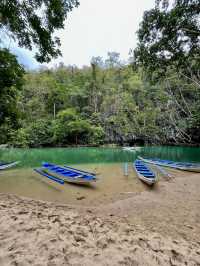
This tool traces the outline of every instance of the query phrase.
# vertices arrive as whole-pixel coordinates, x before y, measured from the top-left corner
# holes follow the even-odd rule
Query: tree
[[[18,64],[16,57],[10,53],[7,49],[0,49],[0,126],[1,142],[6,142],[7,140],[8,134],[11,128],[16,128],[18,124],[18,120],[19,112],[16,100],[17,100],[18,92],[21,89],[23,82],[22,78],[24,73],[24,70],[22,66]]]
[[[36,54],[36,59],[40,62],[49,62],[52,58],[56,57],[61,54],[60,50],[58,48],[60,45],[60,41],[58,37],[54,37],[54,31],[64,28],[64,22],[67,17],[67,15],[73,8],[78,6],[79,4],[78,0],[35,0],[31,1],[9,0],[4,1],[0,1],[0,30],[4,29],[9,32],[12,38],[17,39],[19,47],[24,47],[32,50],[34,44],[39,50]]]
[[[0,104],[0,125],[4,123],[7,118],[11,118],[12,122],[11,124],[16,125],[17,123],[18,109],[17,111],[16,99],[18,94],[18,90],[20,90],[22,86],[23,82],[22,78],[24,73],[24,70],[22,66],[18,64],[16,57],[10,53],[7,49],[0,49]]]
[[[11,137],[11,142],[17,147],[28,147],[26,146],[33,147],[50,146],[52,143],[53,139],[52,122],[47,119],[40,119],[28,124],[25,128],[21,128],[16,131],[12,132]]]
[[[120,53],[114,52],[108,52],[107,57],[108,55],[108,57],[105,62],[105,65],[108,67],[112,68],[116,67],[120,67],[121,66],[120,57]]]
[[[20,89],[23,83],[22,81],[22,77],[24,73],[24,70],[22,66],[18,64],[16,57],[16,56],[11,54],[8,49],[0,49],[0,93],[3,94],[4,90],[13,86],[17,89]]]
[[[99,56],[95,57],[92,57],[91,61],[91,65],[93,65],[93,64],[99,67],[104,68],[104,65],[103,58]]]
[[[83,119],[79,113],[73,108],[69,108],[67,109],[59,112],[53,126],[54,136],[53,138],[56,144],[88,144],[90,143],[95,144],[99,144],[101,141],[104,135],[104,131],[103,130],[100,126],[98,127],[92,125],[88,119]]]
[[[164,138],[164,142],[185,143],[197,142],[199,138],[194,137],[194,132],[199,132],[199,113],[200,91],[200,38],[200,6],[198,0],[175,0],[171,1],[165,0],[156,0],[156,7],[144,13],[143,19],[138,32],[138,36],[139,42],[137,47],[134,52],[135,65],[141,69],[145,75],[146,79],[158,84],[162,88],[167,100],[162,108],[162,115],[156,120],[161,130],[161,136],[165,131]]]
[[[139,42],[137,47],[134,52],[136,65],[143,67],[148,76],[154,81],[164,77],[166,77],[167,70],[172,67],[178,72],[182,72],[187,75],[192,72],[196,75],[200,65],[200,42],[199,38],[200,32],[200,26],[199,22],[200,16],[200,6],[198,0],[173,0],[173,4],[169,6],[169,1],[163,0],[157,0],[157,5],[152,9],[144,13],[143,19],[138,32],[138,36]]]

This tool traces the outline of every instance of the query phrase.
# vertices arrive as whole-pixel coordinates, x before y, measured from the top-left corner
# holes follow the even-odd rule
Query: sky
[[[80,6],[69,13],[67,21],[65,23],[65,29],[60,31],[56,34],[61,40],[61,47],[62,57],[52,61],[47,65],[51,67],[62,61],[65,65],[76,65],[80,67],[84,65],[89,65],[90,61],[93,56],[100,56],[106,59],[107,52],[113,52],[111,51],[119,52],[122,60],[127,60],[129,51],[131,48],[135,48],[137,43],[137,38],[136,31],[138,30],[139,24],[142,20],[143,12],[150,9],[154,6],[155,0],[141,0],[137,1],[131,0],[80,0]],[[14,49],[18,56],[20,62],[28,65],[28,68],[34,68],[37,66],[37,62],[33,59],[33,55],[31,52],[15,47]]]

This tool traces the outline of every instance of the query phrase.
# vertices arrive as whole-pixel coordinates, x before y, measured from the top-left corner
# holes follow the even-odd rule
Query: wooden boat
[[[64,168],[68,169],[73,170],[78,173],[84,174],[88,174],[94,176],[98,175],[96,173],[88,172],[74,168],[70,167],[66,165],[64,165]]]
[[[168,160],[154,159],[149,159],[143,158],[139,156],[138,157],[139,159],[147,163],[148,163],[161,166],[168,167],[180,170],[187,171],[196,172],[200,172],[200,164],[195,163],[177,162],[172,161]]]
[[[58,183],[63,185],[64,184],[64,180],[60,179],[61,178],[56,178],[56,177],[46,173],[42,168],[38,168],[40,169],[34,169],[34,171],[52,180]]]
[[[42,172],[54,177],[59,179],[61,178],[65,181],[71,183],[87,185],[92,183],[96,181],[97,179],[95,174],[83,171],[73,168],[65,166],[65,167],[60,166],[45,162],[45,163],[42,164],[42,169],[39,170],[40,171],[42,170]]]
[[[151,169],[149,169],[148,165],[147,167],[145,163],[140,160],[136,160],[133,164],[133,166],[137,174],[138,178],[142,180],[144,182],[149,185],[153,185],[157,180],[157,177],[156,176]]]
[[[13,162],[0,162],[0,170],[2,170],[10,168],[17,165],[19,162],[20,161],[17,161]]]

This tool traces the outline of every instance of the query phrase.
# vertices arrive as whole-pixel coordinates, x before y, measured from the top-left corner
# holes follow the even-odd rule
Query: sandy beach
[[[170,180],[162,180],[151,190],[147,189],[137,192],[125,191],[128,197],[106,202],[102,201],[101,205],[88,207],[83,201],[79,200],[79,204],[64,204],[52,203],[4,193],[0,194],[0,266],[15,265],[21,266],[32,265],[36,266],[79,265],[150,265],[154,266],[159,265],[183,265],[196,266],[200,264],[200,174],[177,171],[173,171],[174,178]]]

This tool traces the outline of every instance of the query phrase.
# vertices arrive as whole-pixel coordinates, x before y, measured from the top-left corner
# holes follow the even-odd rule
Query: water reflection
[[[0,161],[22,161],[18,167],[18,168],[29,167],[35,167],[40,166],[42,161],[53,162],[57,164],[72,164],[103,163],[110,163],[131,162],[135,160],[138,155],[146,157],[155,158],[167,159],[177,161],[187,161],[200,162],[200,148],[188,147],[157,146],[152,147],[143,147],[139,150],[135,151],[126,151],[119,148],[60,148],[26,149],[4,149],[0,150]]]

